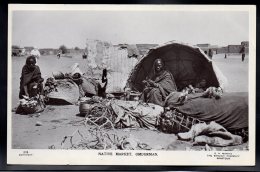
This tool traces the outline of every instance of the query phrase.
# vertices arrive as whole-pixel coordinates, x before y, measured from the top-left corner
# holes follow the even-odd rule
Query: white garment
[[[78,63],[74,63],[70,68],[71,68],[71,74],[73,75],[77,73],[80,73],[78,74],[83,75],[83,72],[80,70],[79,65]]]

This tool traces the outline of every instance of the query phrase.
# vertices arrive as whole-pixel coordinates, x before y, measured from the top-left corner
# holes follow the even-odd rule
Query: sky
[[[22,47],[27,46],[35,46],[39,48],[58,48],[61,44],[69,48],[77,47],[81,48],[85,48],[87,39],[95,39],[109,42],[113,44],[127,43],[128,44],[136,44],[140,43],[161,44],[174,40],[194,45],[202,43],[210,43],[211,45],[226,46],[232,44],[238,45],[243,41],[249,41],[249,16],[248,12],[238,11],[174,11],[141,11],[137,12],[131,11],[13,11],[12,20],[12,45],[17,45]]]

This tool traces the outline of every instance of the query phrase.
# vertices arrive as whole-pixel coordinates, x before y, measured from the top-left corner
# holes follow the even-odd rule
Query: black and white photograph
[[[96,165],[255,165],[255,92],[256,10],[255,6],[231,5],[75,5],[49,5],[9,4],[8,17],[8,128],[7,160],[9,164]]]

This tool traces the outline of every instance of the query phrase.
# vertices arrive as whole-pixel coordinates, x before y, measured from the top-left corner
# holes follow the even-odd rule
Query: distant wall
[[[226,53],[237,53],[235,54],[240,53],[242,46],[243,45],[229,45],[226,47],[222,47],[217,49],[217,54]],[[249,48],[247,47],[245,47],[245,53],[248,53],[249,52]]]
[[[56,55],[61,51],[58,49],[52,49],[46,48],[44,49],[39,49],[41,55]],[[78,55],[84,55],[82,54],[86,51],[83,49],[76,50],[74,49],[66,49],[69,51],[65,54],[68,55],[73,55],[71,56]]]
[[[39,49],[41,55],[54,55],[58,54],[59,50],[57,49]]]
[[[146,54],[149,50],[150,49],[154,47],[158,46],[158,44],[136,44],[137,48],[139,51],[140,55],[142,55]]]
[[[222,47],[220,48],[217,49],[217,54],[228,53],[228,47]]]
[[[242,46],[240,45],[228,45],[228,53],[240,53]]]
[[[83,54],[85,50],[83,49],[77,49],[79,50],[72,49],[68,49],[68,53],[73,54]]]
[[[91,40],[87,39],[86,46],[85,50],[87,50],[87,64],[92,70],[92,75],[98,77],[96,78],[100,78],[103,69],[106,68],[108,72],[107,79],[108,77],[108,83],[106,91],[108,93],[114,93],[123,92],[123,90],[126,84],[129,74],[135,65],[137,61],[137,59],[128,57],[128,51],[127,47],[123,49],[120,45],[115,46],[110,43],[98,40]]]
[[[209,47],[211,45],[209,44],[198,44],[195,46],[202,47]]]
[[[195,45],[201,48],[200,49],[204,50],[202,51],[207,51],[207,53],[209,49],[211,49],[215,52],[214,53],[218,54],[225,53],[240,53],[242,46],[245,46],[245,53],[248,53],[249,51],[249,41],[242,41],[240,45],[229,45],[225,47],[219,47],[215,45],[205,44],[199,44]]]
[[[242,45],[246,46],[244,47],[249,47],[249,41],[242,41],[241,44]]]

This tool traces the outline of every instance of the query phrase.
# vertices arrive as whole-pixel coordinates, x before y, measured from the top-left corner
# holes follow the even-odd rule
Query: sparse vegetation
[[[78,47],[73,48],[76,50],[80,50],[80,48]]]
[[[65,45],[61,45],[59,48],[59,50],[60,50],[62,54],[64,54],[68,53],[68,50],[66,46]]]

